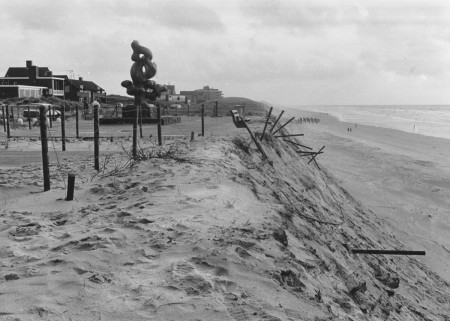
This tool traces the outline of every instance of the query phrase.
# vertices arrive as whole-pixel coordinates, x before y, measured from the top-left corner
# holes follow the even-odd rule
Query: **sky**
[[[34,65],[49,68],[55,74],[63,74],[95,82],[110,94],[127,95],[120,82],[131,78],[129,72],[131,65],[131,42],[135,40],[152,51],[158,71],[153,80],[161,84],[175,84],[176,91],[200,89],[207,85],[222,91],[225,97],[243,97],[279,105],[450,104],[450,1],[418,0],[399,1],[370,0],[349,1],[293,0],[167,0],[163,1],[143,0],[38,0],[0,0],[0,76],[4,76],[9,67],[25,67],[26,60],[32,60]]]

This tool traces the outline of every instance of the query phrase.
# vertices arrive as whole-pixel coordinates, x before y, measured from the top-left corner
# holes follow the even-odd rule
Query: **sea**
[[[406,132],[442,138],[450,139],[450,105],[352,105],[328,105],[326,106],[292,106],[288,109],[298,111],[305,110],[326,113],[337,118],[342,121],[353,123],[400,130]]]

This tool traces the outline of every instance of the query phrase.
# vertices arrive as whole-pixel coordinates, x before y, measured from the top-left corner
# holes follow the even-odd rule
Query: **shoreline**
[[[301,124],[293,125],[288,129],[294,133],[304,131],[305,135],[302,141],[307,145],[317,148],[325,145],[325,153],[316,158],[355,199],[387,222],[396,236],[411,250],[423,249],[427,251],[427,256],[419,259],[446,280],[450,282],[450,218],[446,212],[450,206],[448,190],[450,186],[450,167],[448,163],[450,152],[448,148],[449,139],[408,133],[398,130],[358,124],[355,129],[354,124],[343,122],[331,115],[316,112],[304,111],[305,116],[321,118],[319,124]],[[351,127],[352,132],[346,131]]]
[[[335,112],[328,110],[314,110],[314,108],[304,107],[310,109],[303,109],[287,108],[285,109],[293,113],[302,112],[310,112],[324,114],[335,118],[342,123],[355,124],[380,128],[386,129],[390,129],[412,134],[415,134],[430,137],[441,138],[450,140],[450,136],[449,134],[442,136],[442,133],[450,133],[450,127],[446,128],[441,128],[444,123],[438,123],[438,130],[440,127],[440,131],[433,131],[429,126],[431,120],[415,119],[403,119],[399,122],[386,122],[379,119],[372,122],[372,123],[366,119],[369,115],[368,113],[365,118],[360,115],[353,116],[354,120],[346,119],[347,118],[353,118],[346,115],[352,115],[352,112],[344,113]],[[395,106],[377,106],[380,107],[397,107]],[[398,117],[395,115],[390,115],[394,118]],[[368,107],[378,107],[376,106],[365,106]],[[422,128],[426,128],[424,133]],[[411,107],[419,107],[417,106],[408,106]],[[364,108],[364,106],[360,106],[358,107]],[[440,108],[444,106],[436,106]]]

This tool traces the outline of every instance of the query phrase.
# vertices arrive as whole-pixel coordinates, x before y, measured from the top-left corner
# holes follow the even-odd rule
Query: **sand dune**
[[[0,216],[0,320],[341,320],[447,320],[450,309],[450,288],[448,283],[415,257],[359,255],[350,254],[350,248],[410,249],[406,243],[402,243],[391,223],[373,213],[341,187],[323,165],[328,154],[320,155],[321,170],[299,157],[292,145],[270,137],[263,144],[271,162],[264,161],[244,131],[243,138],[209,138],[178,144],[185,162],[156,158],[141,162],[134,167],[111,175],[110,171],[129,160],[124,153],[113,153],[106,169],[99,174],[92,169],[92,159],[67,160],[58,164],[52,163],[52,191],[42,193],[38,182],[42,171],[38,165],[30,165],[14,170],[1,170],[2,192],[13,187],[20,197],[2,194]],[[76,173],[76,201],[65,202],[65,178],[68,172]],[[310,135],[319,141],[318,131],[310,130]]]

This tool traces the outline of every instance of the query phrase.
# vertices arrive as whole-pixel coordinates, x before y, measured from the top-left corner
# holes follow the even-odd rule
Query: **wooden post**
[[[273,107],[270,107],[270,108],[265,124],[261,137],[261,141],[264,137],[265,133],[270,117],[273,109]]]
[[[308,163],[308,165],[311,161],[315,161],[315,157],[322,152],[322,150],[326,147],[324,146],[316,153],[315,154],[310,160]],[[317,163],[316,164],[317,166]]]
[[[52,114],[53,109],[52,106],[49,106],[49,118],[50,128],[52,128],[52,118],[53,112]]]
[[[393,250],[373,250],[357,249],[353,249],[350,251],[354,254],[373,254],[392,255],[426,255],[426,251],[413,251]]]
[[[4,132],[7,132],[6,125],[5,117],[6,117],[5,113],[5,109],[3,105],[2,106],[2,114],[3,122]]]
[[[11,106],[11,115],[13,126],[15,124],[14,117],[14,113],[13,106]]]
[[[194,141],[194,133],[192,130],[191,135],[191,142]]]
[[[143,137],[142,122],[142,104],[140,104],[139,107],[139,121],[140,135],[141,140]]]
[[[68,176],[68,185],[67,190],[66,201],[72,201],[74,196],[75,177],[75,174],[69,173]]]
[[[9,107],[10,106],[6,105],[6,116],[7,120],[6,118],[7,126],[6,124],[7,132],[7,138],[9,139],[11,137],[10,132],[10,122],[9,111]]]
[[[255,143],[257,147],[261,153],[263,157],[261,158],[264,160],[268,158],[267,154],[266,154],[262,148],[261,144],[259,142],[255,137],[248,126],[246,122],[244,121],[245,126],[250,135],[252,139]]]
[[[281,118],[284,112],[284,109],[280,114],[278,118],[276,120],[274,124],[270,130],[270,132],[271,134],[273,130]]]
[[[312,150],[312,148],[298,143],[296,142],[291,141],[286,139],[283,140],[285,141],[298,146],[311,150]]]
[[[160,146],[162,146],[161,128],[161,127],[161,105],[157,106],[157,126],[158,144]]]
[[[61,107],[61,127],[62,145],[62,151],[66,151],[66,145],[65,128],[65,107],[63,104]]]
[[[201,129],[202,137],[204,137],[204,104],[202,104],[201,115]]]
[[[286,137],[293,137],[300,136],[304,136],[304,134],[290,134],[288,135],[282,135],[274,136],[275,138]]]
[[[190,103],[188,103],[187,108],[187,115],[189,118],[190,114]]]
[[[99,104],[94,102],[93,104],[94,114],[94,166],[95,170],[99,171],[99,109],[98,111]]]
[[[293,117],[290,119],[283,125],[274,132],[273,131],[273,135],[274,135],[282,129],[293,120],[296,118],[294,117]]]
[[[49,164],[48,151],[47,132],[46,117],[45,113],[46,111],[44,106],[40,106],[40,129],[41,141],[42,157],[43,169],[44,187],[44,191],[46,191],[50,190],[50,181]]]
[[[30,108],[28,105],[28,118],[29,130],[31,130],[31,121],[30,112]]]
[[[132,153],[133,159],[136,159],[137,155],[137,136],[138,118],[138,106],[135,101],[133,112],[133,134]]]
[[[76,138],[79,139],[79,107],[77,103],[76,108]]]

